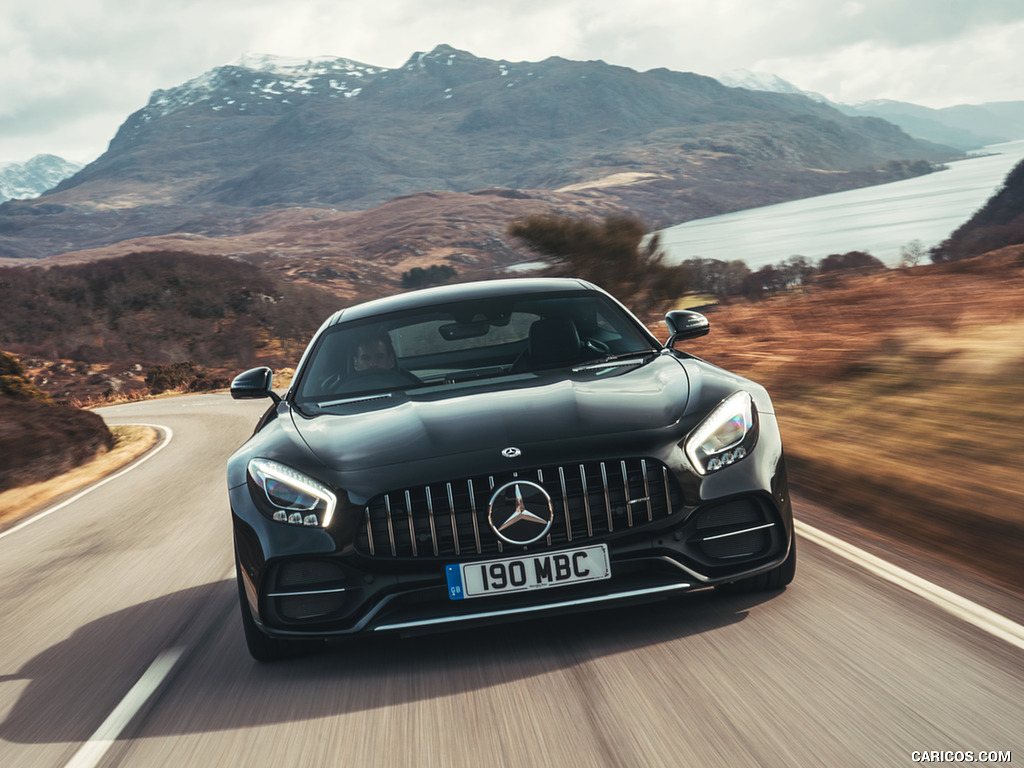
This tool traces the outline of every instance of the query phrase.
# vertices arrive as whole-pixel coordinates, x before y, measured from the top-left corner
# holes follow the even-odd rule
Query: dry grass
[[[965,262],[859,277],[762,302],[725,305],[710,311],[712,335],[688,344],[686,350],[766,384],[775,399],[794,485],[840,512],[948,555],[1018,586],[1024,584],[1024,563],[1019,552],[1024,535],[1024,454],[1020,450],[1020,427],[1024,422],[1024,248],[1019,247]]]
[[[0,528],[7,527],[50,504],[65,495],[76,491],[109,475],[139,457],[153,446],[157,439],[157,432],[150,427],[136,426],[111,426],[116,441],[112,449],[105,451],[92,460],[56,478],[11,489],[0,494]]]

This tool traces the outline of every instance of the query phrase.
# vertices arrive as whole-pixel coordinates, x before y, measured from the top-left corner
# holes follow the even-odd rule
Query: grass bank
[[[108,450],[102,451],[92,459],[56,477],[28,483],[0,493],[0,530],[67,495],[109,475],[138,458],[155,444],[158,436],[156,430],[150,427],[134,425],[118,426],[109,427],[114,436],[113,446]]]

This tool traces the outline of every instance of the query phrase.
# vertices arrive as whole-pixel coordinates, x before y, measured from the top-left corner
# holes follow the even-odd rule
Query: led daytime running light
[[[751,396],[745,391],[739,391],[722,400],[690,435],[685,442],[684,449],[692,465],[702,474],[720,469],[745,457],[749,451],[743,444],[754,427],[754,408]]]
[[[292,468],[274,461],[256,458],[250,461],[248,466],[250,474],[264,493],[269,503],[278,508],[272,517],[276,521],[311,527],[328,527],[337,504],[337,497],[327,486]],[[273,480],[320,501],[324,505],[322,523],[313,512],[314,507],[307,508],[285,507],[273,501],[267,486],[267,480]]]

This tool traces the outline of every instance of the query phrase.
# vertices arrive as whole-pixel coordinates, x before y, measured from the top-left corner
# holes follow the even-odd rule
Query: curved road
[[[248,434],[264,403],[234,403],[225,395],[203,395],[109,407],[100,412],[111,423],[149,423],[171,429],[172,440],[126,473],[28,525],[0,533],[0,766],[447,766],[910,766],[917,751],[1008,752],[1024,763],[1024,633],[1014,642],[1024,616],[1020,597],[851,529],[809,504],[797,503],[802,536],[797,580],[784,592],[752,597],[721,597],[701,592],[646,606],[413,639],[378,638],[274,665],[256,665],[246,654],[237,611],[223,465],[227,456]],[[1001,636],[817,543],[821,527],[1009,619]]]

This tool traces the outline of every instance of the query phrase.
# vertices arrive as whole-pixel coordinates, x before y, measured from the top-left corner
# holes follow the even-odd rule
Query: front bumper
[[[252,617],[267,635],[282,638],[330,638],[385,630],[407,634],[520,619],[528,616],[589,610],[611,604],[641,602],[666,598],[680,592],[713,586],[770,570],[785,560],[792,537],[792,516],[787,494],[753,490],[680,510],[679,514],[653,524],[589,540],[587,544],[604,543],[608,545],[611,577],[605,580],[464,600],[450,600],[444,565],[482,559],[475,552],[459,557],[368,557],[351,542],[341,547],[326,531],[284,527],[267,519],[253,508],[245,486],[232,491],[236,550]],[[572,547],[564,543],[543,551],[558,552]]]

